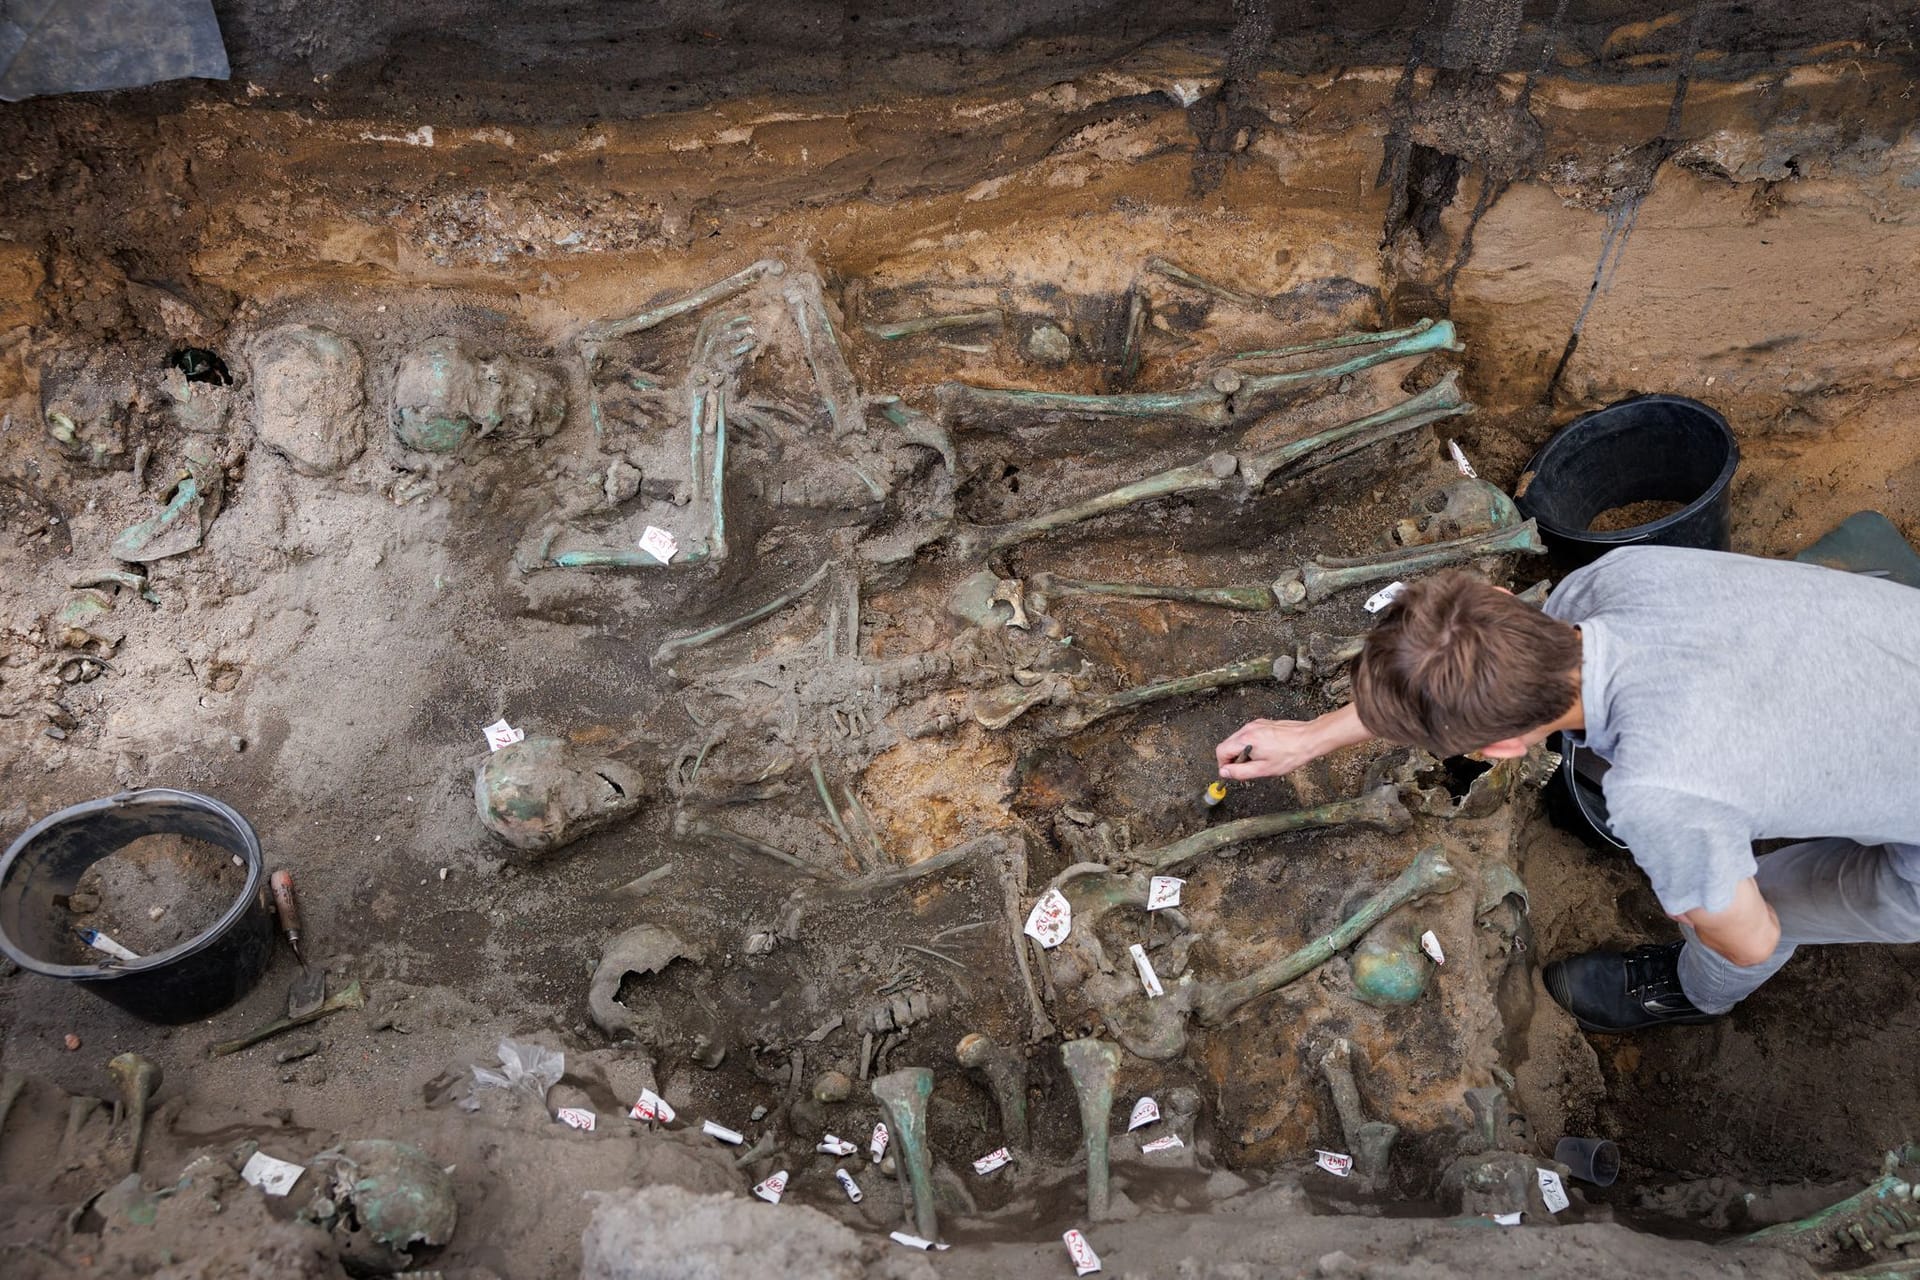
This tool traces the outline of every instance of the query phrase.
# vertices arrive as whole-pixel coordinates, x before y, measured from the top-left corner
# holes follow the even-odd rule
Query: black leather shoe
[[[1676,969],[1684,940],[1668,944],[1643,946],[1628,952],[1592,952],[1553,962],[1544,968],[1543,977],[1550,995],[1587,1031],[1614,1034],[1660,1025],[1696,1024],[1714,1020],[1719,1015],[1703,1013],[1684,995]]]

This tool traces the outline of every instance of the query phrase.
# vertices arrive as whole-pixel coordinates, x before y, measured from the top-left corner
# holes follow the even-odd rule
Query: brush
[[[1210,815],[1228,796],[1228,786],[1226,781],[1215,778],[1201,793],[1199,804],[1202,813]],[[1235,758],[1234,763],[1244,763],[1251,758],[1252,746],[1248,743]]]

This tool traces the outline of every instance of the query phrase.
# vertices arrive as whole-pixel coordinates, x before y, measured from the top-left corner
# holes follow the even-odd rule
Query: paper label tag
[[[1039,941],[1044,948],[1056,947],[1068,936],[1071,926],[1071,908],[1069,902],[1057,888],[1051,888],[1042,895],[1029,914],[1024,932]]]
[[[871,1162],[878,1164],[883,1157],[888,1147],[890,1136],[885,1123],[876,1123],[870,1138],[869,1150]]]
[[[1552,1170],[1540,1169],[1537,1173],[1538,1183],[1544,1203],[1550,1212],[1556,1214],[1569,1207],[1570,1201],[1559,1175]]]
[[[1150,1096],[1143,1096],[1134,1104],[1127,1130],[1131,1131],[1160,1120],[1161,1114],[1155,1099]]]
[[[266,1195],[280,1197],[287,1195],[305,1171],[305,1167],[275,1158],[257,1151],[247,1160],[241,1171],[242,1180],[261,1189]]]
[[[1149,998],[1158,997],[1164,994],[1164,989],[1154,970],[1150,960],[1141,944],[1135,943],[1129,949],[1144,988]]]
[[[662,1098],[651,1090],[643,1089],[637,1101],[630,1111],[630,1118],[642,1121],[668,1123],[676,1118],[676,1110]]]
[[[1339,1177],[1349,1177],[1354,1161],[1350,1155],[1331,1152],[1323,1150],[1316,1150],[1316,1163],[1323,1169]]]
[[[819,1152],[841,1157],[853,1154],[857,1149],[856,1144],[828,1133],[817,1147]]]
[[[1449,439],[1448,444],[1449,451],[1458,470],[1465,478],[1477,478],[1477,473],[1456,441]]]
[[[1524,1216],[1522,1212],[1512,1212],[1512,1213],[1489,1215],[1496,1224],[1509,1227],[1521,1225]]]
[[[949,1246],[896,1230],[890,1233],[890,1238],[903,1245],[924,1251],[929,1250],[947,1250]]]
[[[1153,876],[1150,881],[1147,910],[1154,911],[1178,905],[1181,899],[1181,891],[1185,881],[1180,878],[1168,876]]]
[[[1076,1269],[1076,1275],[1084,1276],[1101,1270],[1101,1262],[1082,1232],[1074,1229],[1066,1232],[1062,1237],[1072,1262]]]
[[[1437,936],[1433,931],[1425,931],[1420,938],[1420,944],[1422,951],[1438,965],[1445,965],[1445,955]]]
[[[845,1169],[836,1169],[835,1175],[851,1203],[856,1203],[862,1202],[863,1194],[850,1172]]]
[[[1364,603],[1363,608],[1369,613],[1378,613],[1398,598],[1407,587],[1403,581],[1395,581],[1369,597]]]
[[[743,1134],[709,1120],[703,1122],[703,1133],[731,1145],[740,1145],[744,1140]]]
[[[1182,1148],[1184,1144],[1177,1132],[1154,1140],[1143,1145],[1141,1149],[1143,1154],[1151,1154],[1166,1150]]]
[[[563,1107],[556,1112],[556,1119],[573,1128],[585,1131],[594,1131],[597,1123],[595,1112],[581,1108]]]
[[[979,1176],[989,1174],[1012,1162],[1012,1157],[1009,1149],[1003,1146],[972,1162],[974,1170]]]
[[[670,563],[678,548],[677,540],[673,534],[666,530],[653,526],[648,526],[638,540],[638,546],[663,564]]]
[[[483,728],[483,733],[491,751],[498,751],[525,739],[525,730],[515,729],[504,718]]]
[[[788,1184],[789,1172],[781,1169],[751,1189],[754,1195],[769,1203],[778,1204]]]

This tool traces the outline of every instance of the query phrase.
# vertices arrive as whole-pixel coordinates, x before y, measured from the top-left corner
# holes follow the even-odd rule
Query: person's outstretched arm
[[[1318,758],[1339,749],[1371,740],[1375,735],[1363,725],[1355,708],[1351,704],[1310,721],[1255,719],[1216,746],[1220,777],[1230,780],[1245,780],[1287,774]],[[1252,747],[1250,758],[1242,762],[1237,759],[1245,748]]]

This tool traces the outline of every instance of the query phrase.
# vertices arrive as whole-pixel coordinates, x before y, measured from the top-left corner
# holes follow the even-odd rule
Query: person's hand
[[[1284,775],[1301,767],[1325,752],[1315,722],[1283,720],[1256,719],[1243,726],[1215,748],[1221,778],[1237,781]],[[1244,762],[1238,758],[1250,746],[1251,754]]]

